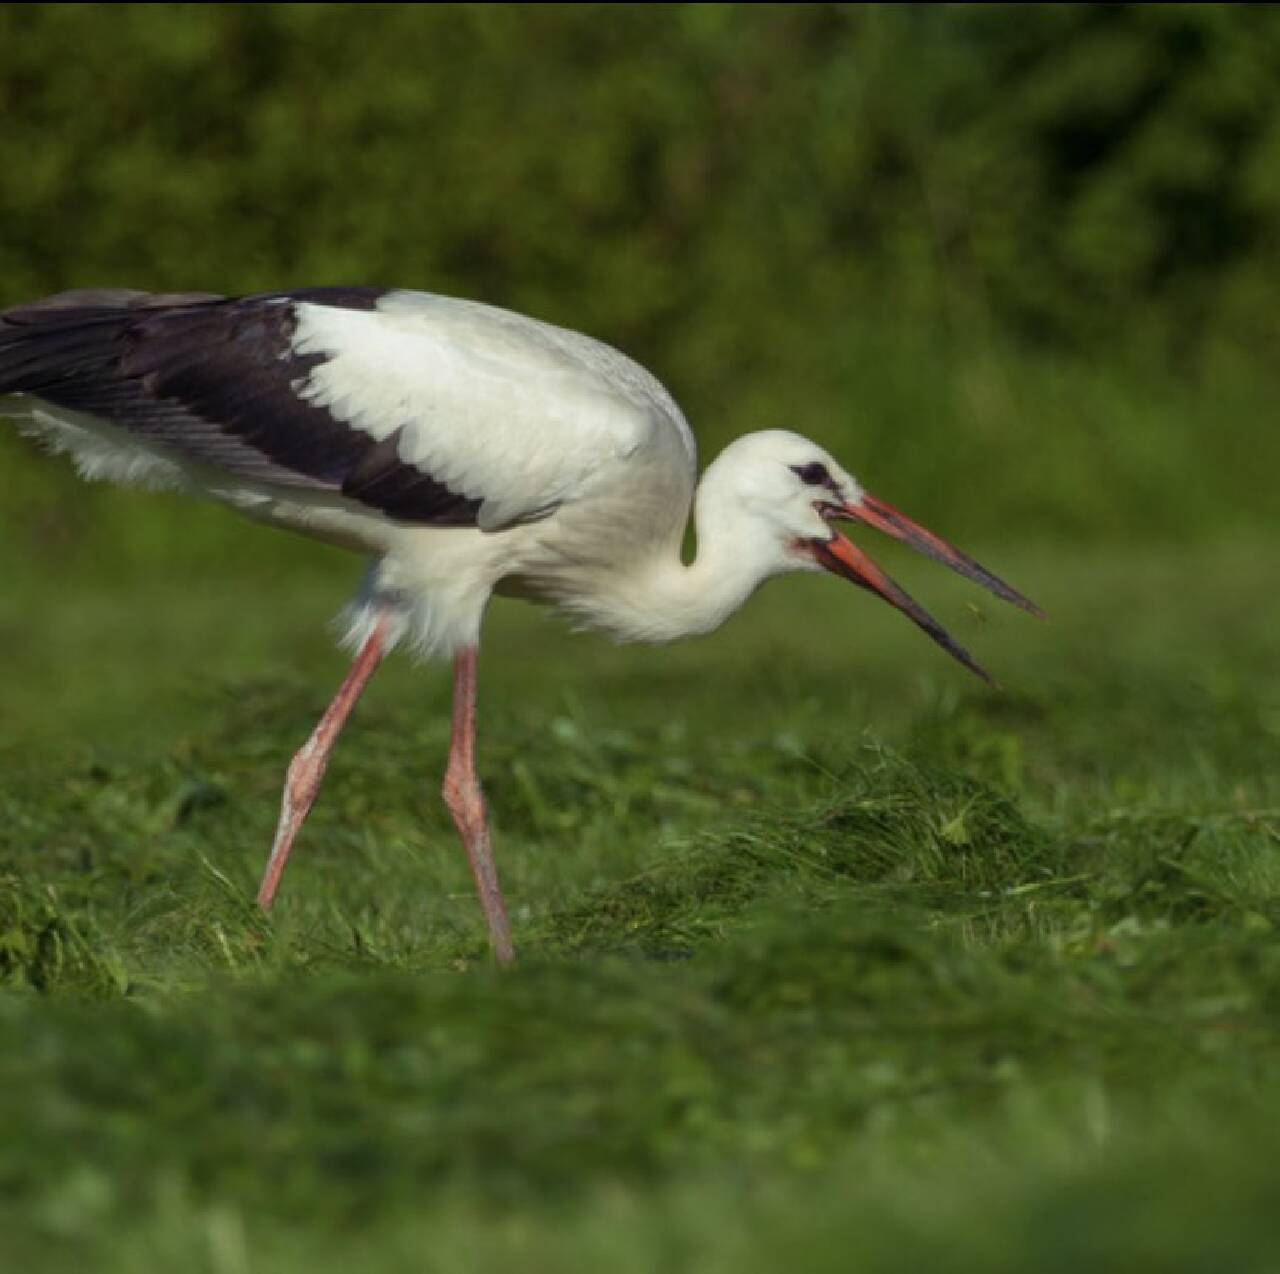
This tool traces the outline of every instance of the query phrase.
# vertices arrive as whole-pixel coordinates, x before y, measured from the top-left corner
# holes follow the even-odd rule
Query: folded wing
[[[120,291],[66,293],[0,314],[0,395],[23,394],[48,406],[102,423],[186,465],[273,488],[335,493],[403,523],[497,529],[542,517],[589,489],[594,477],[656,438],[678,436],[693,471],[692,439],[678,409],[655,379],[621,354],[587,338],[491,307],[419,293],[343,288],[226,298],[204,294],[166,296]]]

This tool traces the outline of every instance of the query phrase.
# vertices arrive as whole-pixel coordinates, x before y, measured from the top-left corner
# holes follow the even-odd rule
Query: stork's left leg
[[[474,646],[461,650],[455,658],[454,699],[451,743],[443,794],[467,853],[480,902],[486,918],[492,950],[498,965],[510,965],[514,959],[514,950],[506,908],[499,884],[491,845],[486,811],[474,760],[477,650]]]
[[[288,769],[282,797],[281,811],[274,842],[257,897],[258,904],[265,911],[270,908],[295,839],[315,800],[337,738],[362,692],[385,654],[389,612],[385,610],[378,617],[340,688],[308,740],[295,755]]]

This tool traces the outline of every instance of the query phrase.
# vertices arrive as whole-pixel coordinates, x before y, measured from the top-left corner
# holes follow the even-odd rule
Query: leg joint
[[[309,809],[317,796],[327,764],[328,755],[322,752],[317,757],[313,739],[309,740],[293,757],[286,772],[285,793],[288,800],[296,808]]]
[[[481,787],[475,775],[460,767],[450,766],[446,772],[442,787],[442,794],[445,804],[457,822],[474,825],[484,820],[484,809]]]

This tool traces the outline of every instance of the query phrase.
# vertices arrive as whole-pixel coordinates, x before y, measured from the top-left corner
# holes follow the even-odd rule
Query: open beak
[[[828,505],[825,511],[828,517],[854,521],[875,527],[980,584],[999,597],[1041,618],[1043,614],[1032,602],[963,553],[877,498],[864,493],[859,504]],[[809,541],[812,556],[823,568],[878,595],[906,615],[952,656],[990,684],[997,684],[961,645],[864,553],[841,534],[834,531],[830,539]]]

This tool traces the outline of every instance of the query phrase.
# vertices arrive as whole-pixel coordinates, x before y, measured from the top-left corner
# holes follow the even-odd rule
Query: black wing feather
[[[369,310],[384,293],[381,289],[316,288],[241,298],[226,298],[206,293],[158,295],[119,290],[67,292],[0,313],[0,393],[24,393],[100,419],[190,459],[271,485],[337,492],[406,523],[458,526],[475,525],[482,498],[467,498],[399,456],[400,429],[380,442],[298,395],[294,387],[325,359],[324,354],[298,354],[293,347],[297,302]]]
[[[403,431],[402,426],[366,450],[345,476],[342,486],[343,494],[385,510],[390,516],[412,520],[415,516],[440,525],[474,525],[481,501],[456,493],[415,466],[405,464],[399,457],[398,449]]]

